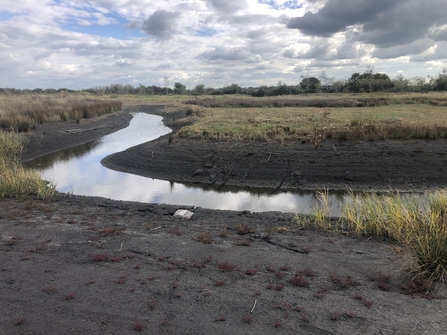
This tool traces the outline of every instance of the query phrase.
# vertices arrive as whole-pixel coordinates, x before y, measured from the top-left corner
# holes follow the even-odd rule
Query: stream
[[[190,185],[143,177],[131,174],[114,171],[106,168],[100,163],[101,159],[109,155],[157,138],[172,132],[169,128],[163,125],[162,117],[143,113],[135,113],[128,127],[106,136],[96,141],[41,157],[30,162],[30,166],[38,170],[42,177],[54,183],[58,191],[64,193],[71,192],[76,195],[97,196],[117,200],[167,204],[182,206],[194,206],[212,209],[260,212],[270,211],[291,212],[306,214],[312,213],[314,208],[319,202],[315,192],[285,192],[266,189],[252,191],[245,188],[227,187],[218,190],[195,184]],[[343,200],[343,193],[330,193],[330,215],[337,216],[341,215],[339,203]]]

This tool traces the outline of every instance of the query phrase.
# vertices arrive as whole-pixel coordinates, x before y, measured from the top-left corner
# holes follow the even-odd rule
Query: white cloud
[[[81,1],[61,0],[0,0],[0,72],[0,87],[34,88],[39,87],[68,87],[77,89],[115,84],[140,83],[147,85],[160,85],[159,79],[165,76],[181,82],[192,88],[200,82],[209,87],[219,87],[237,83],[247,86],[273,84],[279,80],[292,84],[298,83],[300,74],[314,74],[324,70],[337,79],[346,79],[354,72],[361,72],[370,64],[374,64],[376,70],[393,74],[400,70],[411,76],[439,73],[447,62],[447,26],[444,19],[447,9],[443,0],[434,0],[429,4],[422,0],[399,0],[391,4],[387,1],[361,1],[355,8],[349,0],[168,0],[164,1],[146,0],[85,0]],[[355,18],[346,19],[347,12],[342,10],[350,2]],[[319,18],[321,25],[316,25],[309,17]]]

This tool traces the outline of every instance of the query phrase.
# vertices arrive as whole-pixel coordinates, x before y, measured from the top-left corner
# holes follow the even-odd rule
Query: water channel
[[[32,161],[30,165],[38,170],[43,178],[54,183],[58,191],[65,193],[71,192],[76,195],[97,196],[118,200],[178,205],[179,206],[196,206],[205,208],[240,211],[245,210],[256,212],[272,211],[291,212],[307,214],[313,212],[312,208],[318,204],[315,192],[274,192],[269,189],[252,191],[240,188],[211,189],[207,187],[201,187],[195,184],[189,185],[160,180],[114,171],[106,168],[100,163],[101,159],[113,153],[119,152],[136,145],[152,140],[169,133],[170,129],[163,125],[161,117],[143,113],[135,113],[128,127],[106,136],[99,140],[42,157]],[[330,194],[331,215],[340,216],[340,204],[343,198],[343,194]]]

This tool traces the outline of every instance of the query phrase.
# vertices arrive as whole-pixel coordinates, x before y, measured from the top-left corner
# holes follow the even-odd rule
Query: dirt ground
[[[293,214],[220,211],[189,207],[123,202],[100,198],[61,195],[50,201],[30,199],[0,199],[0,334],[203,334],[443,334],[447,328],[447,290],[441,285],[433,292],[410,292],[409,256],[404,247],[386,241],[368,240],[340,233],[323,233],[309,229],[299,229]],[[390,171],[386,163],[395,155],[393,168],[403,169],[403,182],[395,181],[404,188],[421,189],[445,178],[437,161],[444,159],[442,141],[341,144],[316,149],[303,145],[235,144],[194,141],[195,149],[174,134],[171,144],[166,137],[110,157],[128,157],[112,163],[115,168],[141,174],[144,166],[153,177],[177,181],[236,184],[248,186],[294,187],[292,179],[301,181],[303,188],[310,188],[320,175],[337,187],[350,182],[353,186],[378,188],[379,173],[386,185],[399,171]],[[108,117],[79,124],[68,123],[44,125],[33,131],[24,160],[54,151],[59,147],[81,144],[87,134],[93,139],[125,126],[131,118],[127,113],[118,113]],[[374,166],[374,176],[368,177],[361,162],[368,160],[369,154],[388,160]],[[190,220],[173,217],[174,212],[182,207],[195,213]],[[340,165],[338,172],[351,179],[323,172]],[[348,165],[341,159],[348,152],[357,152]],[[403,166],[409,164],[422,169],[412,173]],[[300,155],[309,154],[298,167]],[[157,158],[164,154],[165,166]],[[233,158],[225,166],[225,157]],[[175,167],[184,165],[184,173]],[[433,157],[425,164],[422,159]]]

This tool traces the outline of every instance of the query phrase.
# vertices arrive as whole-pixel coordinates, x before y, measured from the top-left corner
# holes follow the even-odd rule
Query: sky
[[[243,87],[282,84],[295,85],[301,81],[301,76],[318,76],[323,72],[337,80],[347,79],[355,72],[364,73],[368,66],[393,78],[400,74],[406,78],[436,76],[447,64],[447,6],[445,0],[163,0],[0,0],[0,87],[27,89],[42,88],[60,88],[81,89],[119,84],[165,86],[165,77],[171,89],[177,81],[192,89],[198,84],[218,88],[235,83]]]

